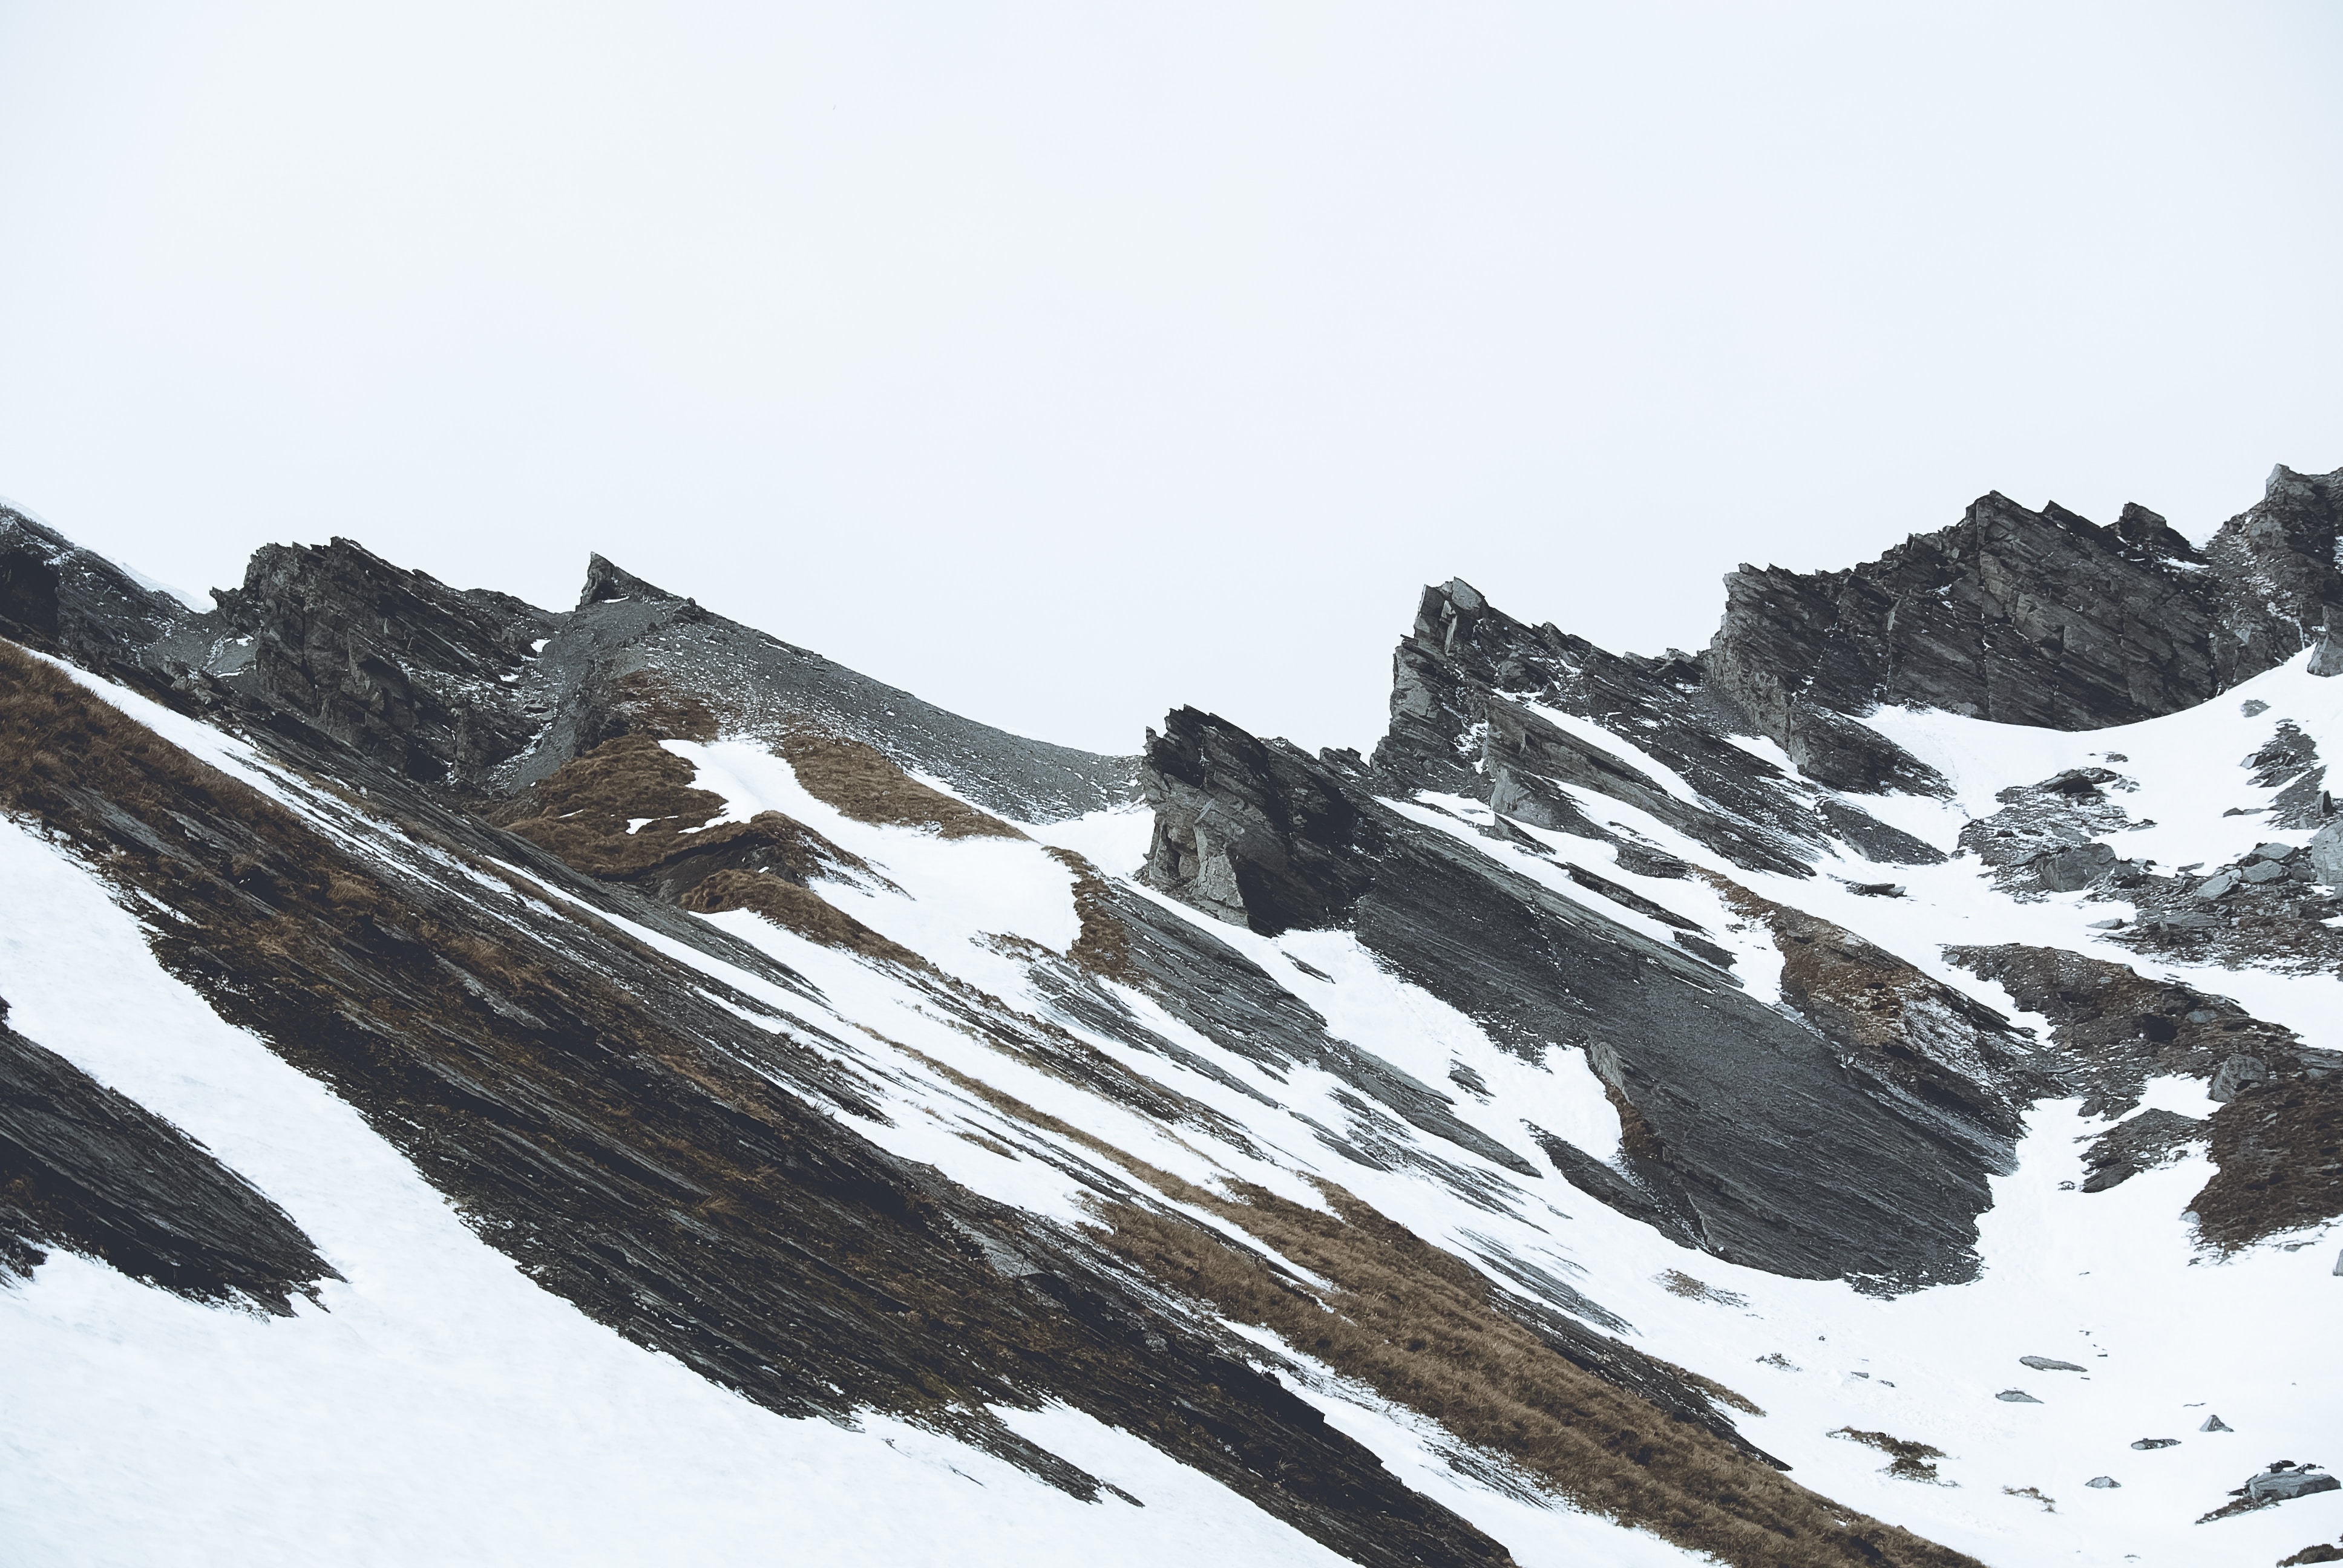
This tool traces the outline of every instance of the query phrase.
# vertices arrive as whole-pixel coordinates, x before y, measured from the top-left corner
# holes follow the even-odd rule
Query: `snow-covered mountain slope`
[[[267,553],[216,624],[27,525],[1,542],[0,767],[7,1104],[0,1107],[1,1530],[24,1562],[960,1560],[1091,1554],[1172,1562],[2261,1564],[2343,1532],[2343,1490],[2238,1510],[2229,1493],[2270,1460],[2327,1460],[2343,1208],[2342,843],[2319,769],[2343,738],[2343,689],[2313,643],[2197,702],[2114,728],[2049,729],[1855,699],[1767,731],[1701,658],[1624,658],[1505,617],[1463,584],[1433,590],[1399,656],[1393,734],[1373,758],[1302,752],[1182,709],[1132,765],[998,736],[691,608],[598,560],[569,616],[444,588],[356,549]],[[1781,739],[1893,761],[1900,793],[1801,775]],[[2147,548],[2064,515],[2036,518],[2069,554]],[[2162,554],[2112,572],[2244,572]]]

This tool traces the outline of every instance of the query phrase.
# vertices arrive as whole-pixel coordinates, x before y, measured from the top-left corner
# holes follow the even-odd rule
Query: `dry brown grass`
[[[678,900],[685,910],[708,914],[747,909],[781,928],[817,942],[924,970],[932,969],[928,960],[854,919],[807,888],[773,875],[721,869],[703,879]]]
[[[1075,875],[1074,902],[1080,923],[1079,935],[1066,955],[1083,968],[1104,978],[1139,986],[1144,979],[1133,962],[1129,932],[1114,910],[1112,887],[1087,858],[1071,849],[1052,846],[1046,851]]]
[[[1951,1565],[1971,1561],[1899,1529],[1848,1513],[1692,1423],[1674,1421],[1562,1357],[1529,1328],[1492,1306],[1486,1279],[1338,1188],[1325,1189],[1336,1212],[1323,1214],[1249,1187],[1234,1201],[1181,1183],[1174,1194],[1237,1223],[1275,1254],[1336,1285],[1322,1302],[1244,1251],[1177,1216],[1122,1205],[1106,1211],[1107,1244],[1139,1266],[1237,1321],[1261,1326],[1396,1402],[1427,1415],[1469,1443],[1503,1456],[1558,1495],[1745,1568],[1790,1568],[1822,1563]]]
[[[931,829],[945,839],[975,837],[1025,838],[1016,827],[912,779],[882,753],[862,742],[805,730],[784,733],[776,748],[809,792],[853,819],[871,824]]]
[[[639,670],[618,678],[612,689],[613,716],[649,736],[709,742],[718,739],[720,729],[719,716],[703,698],[679,690],[649,670]]]
[[[881,1114],[809,1042],[739,1022],[705,990],[618,936],[584,964],[535,920],[352,857],[272,799],[194,759],[13,647],[0,643],[0,809],[34,821],[106,876],[179,914],[151,917],[156,954],[223,1014],[347,1101],[537,1281],[620,1332],[789,1415],[883,1410],[962,1435],[1087,1496],[1087,1482],[1001,1428],[988,1411],[1054,1397],[1130,1431],[1360,1562],[1496,1566],[1503,1550],[1394,1480],[1289,1392],[1124,1292],[1117,1276],[1040,1232],[1029,1243],[1058,1262],[1045,1287],[1004,1275],[974,1253],[968,1232],[1001,1230],[1008,1216],[942,1181],[906,1184],[900,1169],[808,1099],[820,1091],[860,1117]]]
[[[1669,1269],[1654,1277],[1655,1282],[1671,1293],[1684,1299],[1698,1301],[1737,1308],[1745,1308],[1748,1301],[1739,1293],[1713,1287],[1678,1270]]]
[[[589,876],[637,883],[700,914],[746,909],[809,940],[925,970],[927,961],[830,904],[807,884],[820,877],[846,875],[870,883],[885,881],[869,864],[794,819],[775,812],[761,812],[749,821],[706,826],[725,806],[721,797],[692,786],[696,769],[645,735],[618,737],[565,765],[499,814],[507,826]]]
[[[1841,1563],[1925,1568],[1977,1568],[1972,1559],[1839,1506],[1690,1422],[1675,1420],[1564,1358],[1530,1328],[1492,1305],[1488,1280],[1462,1260],[1432,1246],[1342,1188],[1322,1183],[1335,1212],[1324,1214],[1246,1185],[1229,1197],[1190,1183],[976,1079],[921,1055],[930,1068],[997,1111],[1102,1155],[1160,1192],[1229,1221],[1272,1254],[1335,1285],[1322,1301],[1264,1256],[1176,1214],[1131,1204],[1099,1205],[1101,1241],[1132,1265],[1232,1320],[1272,1330],[1291,1345],[1515,1465],[1554,1493],[1745,1568],[1798,1568]],[[1725,1385],[1672,1368],[1723,1402],[1754,1415],[1765,1412]]]
[[[703,827],[725,809],[722,797],[693,786],[697,769],[645,734],[618,737],[568,762],[492,817],[500,824],[559,856],[577,869],[605,879],[622,879],[642,873],[683,847],[702,851],[741,833],[747,824],[724,824],[709,830]],[[630,820],[651,819],[639,831],[628,832]]]
[[[775,1151],[734,1146],[760,1125],[784,1130],[808,1152],[830,1123],[788,1102],[765,1079],[698,1049],[595,977],[488,934],[467,908],[441,918],[349,861],[272,802],[200,765],[12,649],[0,655],[0,804],[80,837],[82,850],[190,917],[189,936],[157,940],[173,964],[235,977],[215,1004],[359,1103],[384,1135],[416,1152],[418,1121],[463,1125],[478,1103],[405,1062],[445,1057],[468,1083],[485,1075],[565,1107],[564,1141],[593,1130],[682,1172],[707,1195],[697,1216],[748,1257],[777,1235],[818,1251],[832,1272],[806,1272],[801,1289],[833,1291],[823,1310],[870,1337],[918,1338],[930,1387],[873,1365],[844,1398],[891,1409],[1004,1397],[988,1375],[945,1357],[980,1349],[1008,1363],[1054,1367],[1052,1387],[1122,1387],[1135,1364],[1085,1340],[1081,1318],[1035,1318],[980,1273],[929,1272],[910,1233],[890,1229],[810,1232],[809,1203],[863,1191],[840,1177],[817,1193],[790,1186]],[[1529,1473],[1556,1493],[1745,1568],[1847,1563],[1949,1568],[1970,1560],[1833,1505],[1698,1427],[1669,1418],[1570,1362],[1493,1304],[1485,1279],[1337,1188],[1324,1214],[1252,1188],[1221,1196],[1123,1156],[1123,1167],[1168,1194],[1207,1208],[1333,1287],[1322,1302],[1245,1248],[1182,1218],[1125,1203],[1101,1209],[1101,1243],[1131,1262],[1237,1321],[1270,1328],[1297,1348]],[[247,851],[146,850],[106,829],[102,803],[175,841],[190,812],[248,837]],[[1223,1464],[1195,1427],[1149,1418],[1167,1395],[1132,1384],[1117,1415],[1192,1463]],[[664,1329],[593,1279],[563,1277],[562,1287],[655,1345]],[[653,1062],[679,1069],[738,1121],[712,1123],[637,1071]],[[756,1339],[733,1376],[754,1387],[788,1352],[746,1317],[729,1330]],[[349,956],[385,951],[397,990],[348,991]],[[1236,1394],[1191,1379],[1180,1396],[1209,1412]],[[658,1228],[666,1201],[646,1189],[623,1222]],[[492,1186],[463,1200],[495,1212],[528,1196]],[[639,1168],[605,1160],[601,1182],[639,1182]],[[589,1055],[607,1082],[568,1077]],[[1317,1483],[1297,1471],[1278,1483],[1309,1493]],[[1159,1355],[1146,1365],[1159,1381],[1179,1370]],[[696,1257],[693,1232],[663,1243]]]
[[[1908,961],[1833,922],[1765,899],[1726,878],[1701,872],[1736,913],[1766,925],[1784,960],[1781,998],[1840,1050],[1851,1063],[1926,1101],[2014,1136],[2020,1125],[2016,1109],[1989,1087],[1976,1084],[1937,1060],[1930,1042],[1956,1036],[1961,1048],[1996,1066],[1999,1077],[2022,1089],[2032,1081],[2021,1063],[2006,1019],[1922,972]]]
[[[1949,1484],[1941,1482],[1935,1461],[1946,1457],[1944,1452],[1926,1443],[1896,1438],[1883,1432],[1860,1430],[1844,1425],[1828,1435],[1873,1447],[1891,1457],[1885,1473],[1902,1479],[1934,1484]]]

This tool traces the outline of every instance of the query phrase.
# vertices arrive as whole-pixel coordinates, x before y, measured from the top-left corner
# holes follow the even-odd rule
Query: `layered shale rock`
[[[1805,877],[1817,850],[1835,839],[1866,858],[1894,863],[1933,863],[1942,852],[1789,774],[1735,736],[1757,737],[1761,729],[1706,675],[1702,662],[1675,652],[1660,658],[1614,655],[1547,624],[1534,628],[1495,608],[1470,584],[1424,588],[1413,627],[1395,652],[1391,729],[1373,756],[1377,785],[1389,793],[1424,789],[1484,800],[1499,814],[1535,825],[1619,843],[1627,860],[1652,864],[1607,819],[1601,797],[1648,814],[1745,868]],[[1627,756],[1620,739],[1667,771],[1665,779]]]
[[[1334,755],[1312,759],[1283,741],[1264,742],[1211,715],[1182,709],[1149,743],[1141,780],[1158,821],[1143,881],[1217,918],[1271,936],[1294,928],[1350,930],[1381,962],[1476,1020],[1501,1043],[1534,1061],[1553,1048],[1583,1047],[1622,1110],[1634,1181],[1718,1256],[1800,1277],[1847,1277],[1893,1286],[1965,1277],[1973,1267],[1974,1218],[1989,1201],[1986,1178],[2009,1168],[2012,1133],[2002,1085],[1944,1093],[1961,1070],[1950,1058],[1929,1061],[1926,1094],[1890,1072],[1862,1072],[1825,1036],[1754,1001],[1716,968],[1592,912],[1449,836],[1410,820],[1371,794],[1367,776]],[[1946,1008],[1947,1028],[1975,1027]]]
[[[102,1259],[128,1275],[195,1300],[238,1303],[289,1316],[296,1293],[315,1299],[320,1282],[342,1277],[318,1255],[311,1241],[283,1211],[185,1133],[5,1025],[7,1006],[0,1000],[0,1282],[34,1273],[53,1246]]]
[[[2136,721],[2188,708],[2311,647],[2343,621],[2343,576],[2336,558],[2338,522],[2343,522],[2343,473],[2307,477],[2278,467],[2261,503],[2226,524],[2202,553],[2147,509],[2128,505],[2114,525],[2101,526],[2054,504],[2034,512],[1995,492],[1975,502],[1957,526],[1909,538],[1876,560],[1846,570],[1808,573],[1745,566],[1728,578],[1725,617],[1702,662],[1711,678],[1814,779],[1848,789],[1912,789],[1916,763],[1879,735],[1850,721],[1883,703],[1929,707],[2007,723],[2077,730]]]
[[[417,779],[475,785],[491,769],[523,749],[544,716],[522,688],[537,646],[556,630],[555,617],[511,596],[483,590],[453,590],[426,574],[396,568],[347,539],[337,538],[324,548],[267,545],[251,558],[242,588],[216,593],[224,624],[249,644],[249,663],[218,671],[239,693]]]

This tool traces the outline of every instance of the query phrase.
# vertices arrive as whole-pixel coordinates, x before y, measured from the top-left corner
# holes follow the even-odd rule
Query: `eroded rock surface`
[[[1597,797],[1646,812],[1745,868],[1804,877],[1817,848],[1835,839],[1868,859],[1897,863],[1935,863],[1943,853],[1788,773],[1734,736],[1758,736],[1761,729],[1708,678],[1704,662],[1676,652],[1658,658],[1615,655],[1549,625],[1532,628],[1498,610],[1468,584],[1425,588],[1413,628],[1395,653],[1391,729],[1373,753],[1373,768],[1383,793],[1427,789],[1483,800],[1501,815],[1565,832],[1616,840]],[[1604,736],[1624,739],[1674,777],[1664,779]],[[1934,783],[1915,762],[1914,780]]]
[[[1882,1054],[1865,1066],[1818,1031],[1754,1002],[1720,970],[1566,900],[1453,838],[1409,820],[1370,793],[1369,775],[1338,759],[1312,759],[1284,742],[1261,740],[1211,715],[1182,709],[1151,741],[1141,779],[1158,824],[1144,881],[1216,917],[1272,936],[1297,927],[1350,929],[1383,963],[1481,1022],[1495,1039],[1534,1061],[1554,1047],[1584,1047],[1628,1121],[1631,1174],[1719,1256],[1803,1277],[1845,1276],[1900,1284],[1966,1276],[1987,1175],[2006,1169],[2012,1142],[1999,1087],[1946,1092],[1959,1070],[1915,1050],[1908,1079]]]
[[[0,1000],[0,1281],[31,1274],[57,1246],[103,1260],[124,1273],[197,1301],[242,1303],[287,1316],[296,1293],[315,1298],[321,1281],[341,1278],[285,1211],[176,1127],[6,1026],[6,1004]]]
[[[1875,560],[1845,570],[1809,573],[1746,567],[1728,578],[1724,625],[1702,660],[1711,678],[1812,778],[1847,789],[1913,787],[1912,759],[1852,719],[1884,703],[1920,705],[2007,723],[2079,730],[2153,718],[2194,705],[2304,650],[2343,618],[2343,575],[2335,559],[2338,521],[2343,521],[2343,472],[2315,477],[2278,468],[2261,502],[2225,525],[2201,554],[2154,513],[2131,505],[2104,527],[2054,504],[2034,512],[1996,493],[1978,499],[1954,528],[1913,537]]]

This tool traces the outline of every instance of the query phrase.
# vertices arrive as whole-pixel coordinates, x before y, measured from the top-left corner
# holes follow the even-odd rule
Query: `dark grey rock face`
[[[595,555],[576,610],[553,613],[503,593],[451,588],[338,538],[324,547],[267,546],[254,554],[241,588],[216,592],[217,610],[199,613],[23,515],[0,508],[0,632],[129,682],[182,706],[217,709],[303,742],[346,748],[400,776],[441,788],[468,803],[514,793],[617,734],[767,733],[803,727],[871,744],[908,770],[939,778],[987,810],[1022,820],[1051,820],[1125,802],[1132,796],[1134,763],[1018,737],[956,715],[800,648],[708,612]]]
[[[102,1259],[125,1273],[195,1300],[248,1303],[290,1316],[292,1294],[314,1295],[320,1281],[341,1278],[283,1211],[177,1129],[5,1025],[6,1004],[0,1001],[0,1279],[31,1273],[45,1259],[44,1247],[61,1247]]]
[[[2035,513],[1996,493],[1976,501],[1958,526],[1910,538],[1878,559],[1847,570],[1804,574],[1746,566],[1728,578],[1725,621],[1703,660],[1710,678],[1815,779],[1852,790],[1911,787],[1908,757],[1848,719],[1884,703],[1921,705],[2005,722],[2077,730],[2177,712],[2298,653],[2343,618],[2343,578],[2334,556],[2343,509],[2343,473],[2308,477],[2279,467],[2260,503],[2227,524],[2201,554],[2150,511],[2128,506],[2114,525],[2102,527],[2053,504]]]
[[[2330,888],[2343,890],[2343,817],[2325,823],[2314,836],[2308,848],[2308,859],[2319,882]]]
[[[558,618],[508,595],[449,588],[427,575],[395,567],[346,538],[323,547],[266,546],[252,557],[241,588],[216,592],[226,628],[252,641],[250,663],[222,677],[240,695],[306,722],[325,736],[421,781],[471,784],[526,746],[543,715],[522,688],[534,661],[533,646],[557,630]]]
[[[1149,990],[1171,1013],[1218,1045],[1282,1075],[1299,1062],[1317,1066],[1420,1131],[1526,1175],[1538,1174],[1524,1160],[1453,1114],[1453,1101],[1393,1065],[1330,1033],[1323,1018],[1250,960],[1192,923],[1167,913],[1142,897],[1123,890],[1116,900],[1116,915],[1130,940],[1131,961]],[[1338,1139],[1330,1139],[1346,1156],[1361,1158],[1358,1151]]]
[[[195,631],[201,617],[173,596],[143,585],[113,562],[78,546],[21,512],[0,506],[0,634],[89,668],[148,685],[161,662],[150,651],[167,647],[185,658],[204,644]]]
[[[1717,1256],[1801,1277],[1850,1277],[1887,1287],[1965,1276],[1973,1267],[1974,1218],[1988,1202],[1987,1176],[2007,1168],[2009,1138],[1871,1075],[1820,1033],[1749,999],[1726,974],[1559,896],[1463,842],[1412,821],[1371,795],[1369,776],[1279,742],[1263,742],[1208,714],[1182,709],[1151,740],[1141,779],[1159,826],[1142,880],[1216,917],[1272,936],[1294,928],[1345,927],[1391,969],[1479,1020],[1500,1043],[1535,1061],[1552,1046],[1583,1046],[1623,1111],[1632,1181]],[[1970,1102],[1994,1103],[1999,1085],[1973,1089]],[[1576,1186],[1602,1181],[1564,1163]]]
[[[2208,1097],[2217,1103],[2227,1103],[2257,1085],[2269,1081],[2272,1076],[2268,1063],[2256,1057],[2237,1052],[2226,1059],[2215,1074],[2207,1091]]]
[[[546,648],[540,664],[550,716],[528,749],[496,772],[493,783],[499,793],[524,787],[616,735],[635,731],[689,737],[695,724],[751,737],[804,729],[869,743],[907,770],[940,779],[985,810],[1021,821],[1050,821],[1121,804],[1132,797],[1134,762],[1027,739],[963,718],[803,648],[706,611],[692,600],[666,591],[596,556],[579,601]]]

